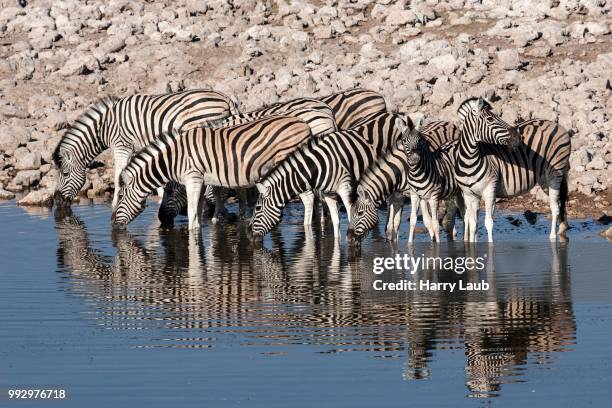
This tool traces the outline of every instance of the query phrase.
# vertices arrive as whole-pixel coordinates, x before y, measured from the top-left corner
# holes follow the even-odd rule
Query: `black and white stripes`
[[[467,100],[460,106],[458,111],[461,123],[461,136],[455,166],[457,181],[463,193],[466,209],[464,239],[471,242],[476,240],[477,217],[480,197],[484,199],[486,212],[485,221],[489,242],[493,241],[493,215],[496,197],[510,197],[525,193],[537,184],[548,190],[552,217],[550,240],[556,239],[557,231],[557,221],[561,223],[559,233],[563,234],[567,230],[565,208],[567,197],[567,176],[571,147],[570,134],[557,124],[544,120],[530,120],[513,127],[507,124],[498,116],[493,113],[490,104],[482,99],[472,98]]]
[[[105,150],[111,147],[115,166],[115,193],[112,206],[116,206],[119,176],[132,154],[150,144],[160,134],[174,130],[185,130],[202,124],[208,121],[225,117],[235,112],[234,103],[226,96],[218,92],[201,90],[192,90],[161,95],[135,95],[120,99],[106,98],[99,101],[82,114],[65,133],[52,156],[60,174],[57,188],[54,196],[57,205],[69,204],[83,186],[87,167],[95,157]]]
[[[199,229],[201,209],[200,195],[203,184],[230,187],[244,187],[252,185],[268,173],[281,161],[311,138],[310,129],[307,124],[298,118],[285,116],[275,116],[228,128],[196,128],[181,133],[176,131],[161,136],[139,153],[134,156],[122,174],[118,205],[113,214],[113,224],[124,225],[130,222],[144,207],[144,200],[153,190],[172,180],[185,184],[188,204],[189,229]]]
[[[280,221],[284,205],[292,198],[299,195],[306,204],[305,221],[311,216],[307,202],[314,191],[322,193],[330,211],[335,232],[339,234],[339,221],[334,194],[340,196],[348,212],[350,208],[350,197],[353,184],[380,153],[389,148],[400,137],[403,132],[412,127],[410,120],[400,115],[388,113],[374,115],[366,122],[354,129],[335,132],[313,140],[290,156],[259,184],[260,196],[255,209],[251,223],[254,236],[263,236]]]

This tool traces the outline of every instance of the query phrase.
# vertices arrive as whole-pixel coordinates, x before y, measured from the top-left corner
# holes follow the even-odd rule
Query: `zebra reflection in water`
[[[455,350],[465,354],[466,387],[470,396],[487,397],[498,395],[504,383],[521,380],[520,372],[523,366],[553,362],[556,353],[569,350],[575,339],[576,328],[570,294],[570,274],[565,246],[553,246],[550,269],[542,268],[526,287],[523,275],[515,279],[498,269],[508,264],[505,253],[495,253],[488,247],[486,272],[457,275],[452,271],[430,270],[410,278],[443,282],[463,279],[472,282],[485,278],[491,287],[487,293],[461,292],[382,293],[372,290],[372,254],[351,255],[335,239],[321,239],[319,229],[311,237],[301,233],[273,236],[274,251],[250,244],[245,225],[213,226],[199,236],[178,228],[166,232],[153,226],[150,232],[137,234],[119,230],[111,236],[112,248],[105,248],[99,235],[90,235],[85,224],[72,214],[56,219],[59,242],[57,254],[59,270],[68,278],[70,293],[89,299],[93,304],[95,324],[116,330],[137,330],[136,340],[144,347],[210,348],[218,346],[230,337],[243,346],[264,346],[271,349],[299,344],[321,353],[368,352],[378,357],[407,358],[403,374],[404,380],[430,378],[432,359],[445,357],[444,351]],[[453,242],[447,249],[437,246],[415,246],[412,255],[441,256],[482,256],[480,249]],[[542,258],[542,251],[528,254]],[[160,340],[159,329],[166,333]],[[524,256],[526,264],[534,260]]]

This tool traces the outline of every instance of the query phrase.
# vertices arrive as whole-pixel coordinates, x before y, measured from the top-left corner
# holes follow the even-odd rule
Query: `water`
[[[111,232],[109,207],[105,204],[76,206],[72,215],[57,219],[46,210],[26,210],[5,202],[0,207],[2,257],[0,261],[0,405],[41,406],[43,402],[7,401],[8,388],[64,388],[70,397],[60,406],[120,406],[147,401],[147,406],[317,406],[322,407],[480,405],[601,406],[610,401],[612,326],[612,245],[597,235],[598,228],[589,220],[572,221],[571,242],[551,246],[546,239],[547,220],[541,216],[534,226],[524,222],[517,229],[504,214],[496,220],[496,246],[464,247],[463,243],[430,245],[423,234],[410,252],[406,245],[407,226],[402,226],[401,240],[395,247],[382,240],[382,231],[365,241],[360,251],[348,249],[343,239],[338,245],[327,230],[316,229],[311,240],[302,230],[300,205],[290,205],[280,229],[265,240],[263,246],[251,246],[242,223],[218,228],[205,223],[199,240],[184,230],[184,218],[173,231],[159,231],[153,204],[124,232]],[[376,276],[373,272],[374,257],[397,255],[483,258],[486,268],[458,275],[453,271],[434,269],[410,274],[395,268]],[[490,290],[479,292],[375,291],[372,285],[376,281],[488,282]]]

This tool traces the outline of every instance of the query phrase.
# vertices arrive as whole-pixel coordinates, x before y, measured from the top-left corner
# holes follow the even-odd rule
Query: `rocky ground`
[[[468,96],[487,94],[503,117],[510,122],[537,117],[556,121],[574,132],[570,179],[570,216],[609,214],[612,201],[608,187],[612,185],[612,97],[612,67],[611,2],[603,0],[552,0],[537,2],[522,0],[449,1],[289,0],[254,2],[245,0],[207,1],[30,1],[22,8],[17,0],[0,0],[0,199],[33,189],[40,190],[24,200],[33,204],[48,196],[57,175],[50,156],[64,129],[88,106],[105,95],[123,96],[138,93],[157,93],[185,88],[213,88],[234,97],[244,111],[292,97],[322,95],[357,86],[382,92],[390,108],[433,119],[455,120],[457,105]],[[90,197],[107,195],[112,188],[108,152],[99,157],[104,166],[91,170],[84,194]],[[541,205],[545,195],[536,188],[531,195],[514,201],[518,205]]]

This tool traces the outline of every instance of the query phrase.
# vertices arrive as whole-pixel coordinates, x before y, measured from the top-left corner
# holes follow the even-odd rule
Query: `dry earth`
[[[0,0],[0,198],[10,198],[16,193],[35,189],[23,202],[40,203],[54,187],[56,175],[50,156],[64,129],[87,107],[105,95],[123,96],[138,93],[157,93],[186,88],[213,88],[234,97],[244,111],[277,101],[302,96],[318,96],[357,86],[382,92],[391,108],[427,118],[456,120],[456,106],[467,97],[488,94],[503,117],[510,122],[537,117],[556,121],[574,132],[570,179],[570,216],[610,214],[612,200],[608,189],[612,184],[612,118],[612,67],[611,2],[603,0],[485,1],[307,1],[303,0],[253,1],[30,1],[22,8],[17,1]],[[90,197],[107,195],[113,188],[108,152],[99,157],[104,166],[90,171],[84,194]],[[518,208],[545,206],[545,194],[536,188],[532,194],[500,205]]]

